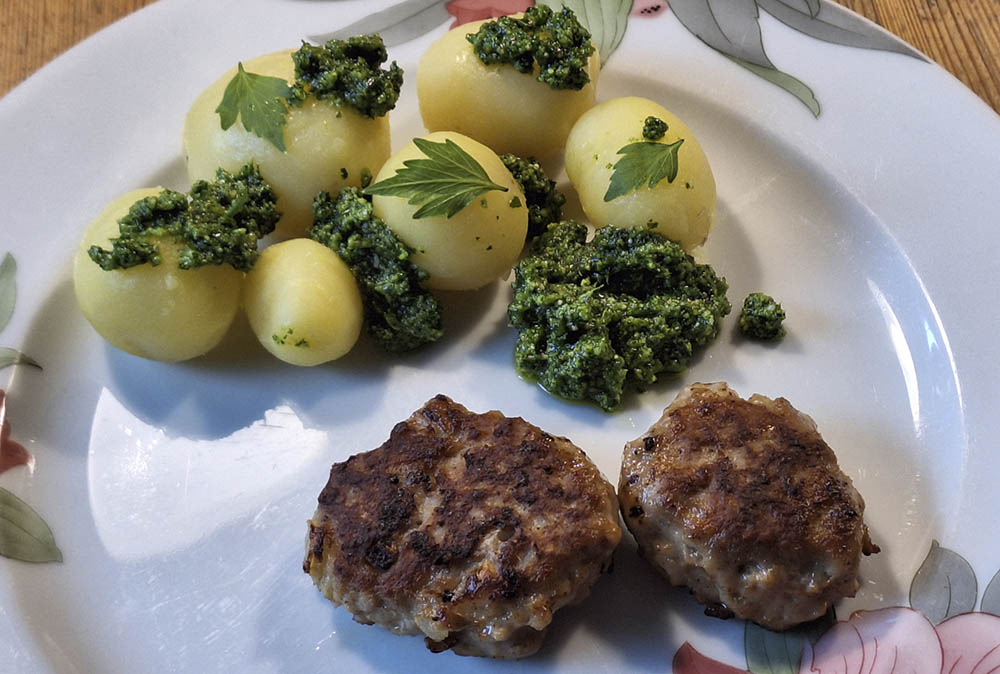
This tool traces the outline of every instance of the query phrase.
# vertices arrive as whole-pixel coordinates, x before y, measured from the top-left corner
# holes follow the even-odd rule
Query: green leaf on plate
[[[0,488],[0,555],[21,561],[38,563],[45,562],[59,562],[63,560],[62,554],[56,544],[51,530],[42,518],[26,503],[6,489]]]
[[[756,0],[670,0],[669,5],[671,11],[687,30],[712,48],[727,56],[770,68],[774,67],[764,50],[759,22],[759,11]]]
[[[415,219],[443,216],[450,218],[486,192],[493,190],[508,191],[506,187],[493,183],[486,172],[477,161],[449,138],[440,143],[417,138],[413,142],[428,158],[404,160],[404,168],[398,169],[394,175],[364,189],[366,194],[409,198],[408,204],[421,206],[413,215]]]
[[[958,614],[973,611],[978,597],[978,586],[974,571],[965,559],[951,550],[941,547],[937,541],[932,541],[930,550],[914,577],[910,586],[909,599],[911,607],[922,613],[934,624],[939,624],[948,618]]]
[[[984,612],[991,613],[995,615],[1000,615],[1000,570],[994,576],[988,585],[982,599],[980,610]]]
[[[786,25],[806,35],[834,44],[900,53],[924,61],[928,60],[922,54],[899,38],[889,33],[873,23],[832,2],[820,4],[819,0],[810,0],[806,2],[799,0],[757,0],[758,6]]]
[[[6,327],[12,316],[16,298],[16,285],[15,280],[16,264],[12,255],[8,251],[0,264],[0,332]]]
[[[581,24],[591,33],[592,41],[597,48],[603,65],[619,45],[626,31],[629,14],[633,5],[633,0],[537,0],[537,4],[551,6],[554,10],[565,6],[572,10]]]
[[[773,632],[751,622],[747,622],[744,635],[744,644],[748,671],[752,674],[798,674],[803,652],[803,635],[796,630],[782,633]]]
[[[245,129],[270,142],[281,151],[285,153],[284,130],[288,110],[286,102],[292,96],[292,91],[287,82],[281,78],[259,75],[245,71],[243,65],[239,63],[237,72],[224,91],[223,99],[215,110],[220,116],[222,130],[229,129],[240,118]]]
[[[764,67],[729,55],[730,59],[762,78],[780,87],[794,96],[808,108],[816,118],[820,115],[821,107],[812,90],[805,83],[790,75],[774,68]]]
[[[405,1],[369,15],[345,27],[332,32],[308,37],[311,41],[322,44],[332,39],[344,40],[352,36],[377,33],[381,36],[386,47],[397,46],[423,35],[440,26],[449,19],[450,15],[445,7],[445,0],[405,0]]]
[[[6,347],[0,347],[0,370],[13,365],[26,365],[42,369],[42,366],[36,361],[30,357],[14,349]]]
[[[649,141],[639,141],[623,147],[616,153],[623,156],[614,166],[609,186],[603,201],[608,202],[618,197],[647,186],[651,189],[664,179],[671,184],[678,174],[678,151],[684,139],[669,144]]]

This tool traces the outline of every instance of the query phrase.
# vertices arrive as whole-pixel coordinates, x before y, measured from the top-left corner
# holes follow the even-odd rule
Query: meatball
[[[508,418],[495,411],[477,415],[440,394],[394,428],[384,445],[334,465],[309,527],[304,569],[328,599],[347,608],[358,622],[381,625],[398,634],[423,634],[431,651],[454,650],[457,654],[510,658],[528,656],[538,649],[555,610],[584,599],[601,573],[607,569],[621,536],[615,491],[581,450],[564,438],[555,437],[518,418]]]
[[[860,555],[876,552],[863,521],[864,501],[838,466],[835,455],[817,431],[814,421],[783,398],[772,400],[757,394],[744,401],[724,383],[693,385],[681,392],[647,433],[626,445],[618,489],[623,518],[638,543],[640,553],[674,584],[688,587],[711,615],[749,619],[771,630],[783,630],[822,616],[833,602],[857,592]]]

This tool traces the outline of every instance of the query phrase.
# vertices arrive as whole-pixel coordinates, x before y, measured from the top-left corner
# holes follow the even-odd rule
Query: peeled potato
[[[276,234],[279,238],[301,237],[312,223],[312,202],[319,192],[325,190],[335,194],[345,186],[360,186],[364,169],[375,175],[390,153],[390,136],[388,115],[372,119],[365,117],[349,106],[335,107],[332,103],[311,98],[300,107],[292,107],[288,113],[284,134],[286,152],[281,151],[268,141],[245,130],[240,118],[227,130],[222,129],[219,114],[215,111],[229,82],[237,71],[234,67],[201,93],[187,114],[183,131],[183,148],[191,181],[212,179],[219,167],[234,171],[252,161],[257,163],[264,178],[270,183],[278,197],[277,208],[283,215],[277,225]],[[289,50],[254,58],[243,64],[246,72],[294,80],[294,65]]]
[[[430,274],[425,284],[428,288],[448,290],[467,290],[479,288],[503,275],[511,268],[522,250],[527,235],[528,211],[522,190],[495,152],[481,143],[454,132],[436,132],[424,137],[430,142],[441,143],[448,139],[456,143],[480,164],[493,183],[505,187],[507,191],[491,190],[474,199],[470,204],[450,218],[443,216],[415,219],[413,215],[420,206],[410,205],[405,197],[377,195],[373,196],[373,210],[414,253],[410,261]],[[394,175],[407,160],[425,158],[423,152],[412,142],[388,159],[376,179],[376,183]]]
[[[511,153],[524,157],[546,158],[561,151],[574,123],[584,111],[593,106],[601,59],[595,49],[586,68],[591,81],[580,90],[556,90],[534,78],[537,74],[523,74],[508,65],[484,65],[475,54],[473,47],[466,39],[466,35],[476,33],[484,22],[479,20],[451,30],[429,47],[418,64],[417,87],[420,111],[428,131],[455,131],[480,141],[500,154]]]
[[[156,266],[146,264],[107,272],[90,259],[88,249],[93,245],[110,248],[112,238],[119,235],[117,220],[128,214],[130,206],[141,199],[161,193],[162,188],[149,188],[129,192],[109,204],[87,229],[75,255],[73,273],[75,294],[81,311],[99,334],[115,347],[145,358],[172,362],[185,360],[206,353],[221,341],[238,311],[242,273],[227,265],[183,270],[177,267],[178,245],[170,241],[161,241],[160,248],[162,263]]]
[[[670,111],[649,100],[635,96],[610,100],[592,108],[580,117],[569,135],[566,148],[566,171],[579,196],[585,214],[595,226],[613,225],[628,227],[657,223],[656,231],[690,249],[705,242],[713,223],[716,199],[715,181],[705,153],[688,127]],[[615,164],[623,157],[618,152],[623,146],[642,140],[643,121],[649,116],[657,117],[668,124],[668,131],[660,142],[669,143],[684,140],[678,151],[678,172],[672,183],[663,178],[652,190],[647,186],[604,202]]]
[[[351,349],[359,337],[363,319],[361,294],[351,271],[334,251],[311,239],[299,238],[278,243],[264,249],[245,279],[243,301],[252,329],[260,342],[269,352],[284,361],[299,366],[313,366],[339,358]]]

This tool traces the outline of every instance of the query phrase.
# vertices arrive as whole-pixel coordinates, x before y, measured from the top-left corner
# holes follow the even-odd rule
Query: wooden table
[[[843,4],[885,27],[931,57],[959,78],[995,110],[1000,112],[1000,0],[838,0]],[[0,10],[0,96],[51,59],[77,42],[120,17],[148,4],[154,0],[4,0]]]

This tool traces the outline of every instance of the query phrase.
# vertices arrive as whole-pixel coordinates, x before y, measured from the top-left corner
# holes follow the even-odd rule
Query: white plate
[[[0,672],[101,672],[534,671],[665,671],[683,641],[715,659],[745,668],[744,623],[709,619],[684,592],[670,589],[625,545],[587,603],[558,613],[540,655],[518,663],[501,663],[428,653],[419,639],[359,625],[323,600],[300,569],[305,527],[331,463],[380,444],[393,424],[440,391],[478,411],[499,409],[576,440],[615,481],[622,445],[646,429],[684,383],[727,379],[741,394],[782,395],[813,416],[868,503],[867,520],[883,553],[863,561],[864,588],[837,611],[909,604],[911,581],[935,541],[965,558],[932,559],[923,580],[975,574],[979,596],[1000,565],[993,492],[1000,476],[996,455],[1000,312],[997,308],[1000,123],[995,113],[938,67],[908,55],[822,43],[762,13],[760,21],[769,58],[812,88],[823,109],[818,118],[792,96],[721,56],[686,30],[672,10],[630,19],[624,39],[601,76],[599,98],[635,93],[661,101],[689,123],[710,157],[718,182],[720,216],[706,255],[730,282],[732,303],[762,288],[783,301],[790,336],[777,346],[761,346],[734,339],[735,316],[689,372],[628,400],[624,412],[611,415],[559,402],[516,377],[510,364],[514,332],[504,325],[507,284],[445,298],[447,338],[419,354],[393,359],[362,345],[337,365],[305,370],[281,365],[237,329],[225,349],[187,364],[166,365],[133,358],[103,344],[76,309],[69,276],[70,257],[84,226],[113,196],[144,185],[186,188],[179,134],[186,108],[200,90],[236,62],[360,20],[373,3],[254,0],[163,0],[96,35],[52,63],[0,101],[1,254],[10,250],[17,262],[17,305],[0,345],[20,349],[44,365],[44,371],[18,366],[0,371],[13,438],[33,453],[36,463],[0,474],[0,485],[31,505],[49,522],[66,561],[41,566],[0,558]],[[392,114],[394,148],[422,132],[412,79],[419,54],[446,28],[440,6],[430,32],[389,51],[408,73],[400,105]]]

